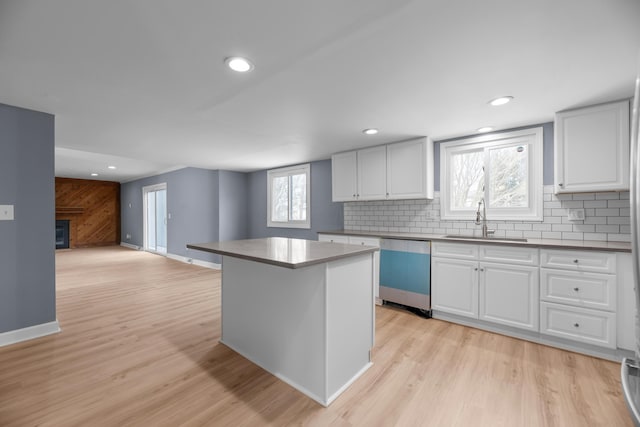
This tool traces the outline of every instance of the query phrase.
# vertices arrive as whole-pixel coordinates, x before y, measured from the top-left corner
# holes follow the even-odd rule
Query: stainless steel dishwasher
[[[380,249],[380,298],[384,301],[392,302],[419,309],[423,315],[430,317],[431,312],[430,295],[430,241],[420,241],[389,239],[381,239]]]

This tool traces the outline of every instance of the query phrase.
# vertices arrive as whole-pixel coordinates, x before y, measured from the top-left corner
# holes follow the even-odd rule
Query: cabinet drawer
[[[459,259],[478,259],[478,246],[473,244],[455,243],[437,241],[432,243],[432,256],[443,257],[451,257]]]
[[[348,236],[342,235],[337,235],[321,234],[317,237],[319,241],[331,242],[348,244],[349,240]]]
[[[356,236],[348,236],[348,240],[350,244],[381,247],[380,246],[380,240],[377,238],[366,237]]]
[[[603,310],[616,311],[616,276],[607,274],[567,271],[542,268],[540,285],[541,299],[552,302]]]
[[[535,266],[539,266],[539,249],[508,246],[494,245],[481,245],[479,248],[479,256],[480,260],[494,262]]]
[[[595,345],[611,348],[616,348],[616,317],[615,313],[568,306],[544,302],[540,302],[540,332],[546,334]]]
[[[586,271],[615,274],[616,270],[616,260],[615,253],[589,251],[551,250],[543,249],[540,254],[541,258],[541,267],[554,268],[581,271]]]

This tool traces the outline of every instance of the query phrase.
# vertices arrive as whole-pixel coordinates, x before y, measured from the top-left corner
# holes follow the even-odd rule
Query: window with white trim
[[[271,170],[267,171],[268,198],[267,196],[268,227],[301,228],[310,228],[310,164],[305,164],[296,166]]]
[[[510,220],[543,221],[543,134],[542,127],[518,131],[484,135],[440,144],[441,219],[446,220],[473,220],[480,201],[485,200],[488,220]]]

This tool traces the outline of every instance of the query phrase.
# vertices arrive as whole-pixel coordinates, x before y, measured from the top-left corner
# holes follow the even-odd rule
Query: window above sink
[[[541,126],[520,131],[497,133],[441,143],[441,169],[441,219],[473,220],[479,201],[485,199],[488,220],[516,220],[543,221],[543,132]]]

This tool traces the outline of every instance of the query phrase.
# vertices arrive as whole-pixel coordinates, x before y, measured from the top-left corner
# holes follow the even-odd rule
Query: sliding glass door
[[[151,186],[143,187],[144,223],[144,249],[151,252],[167,254],[167,194],[166,183]]]

